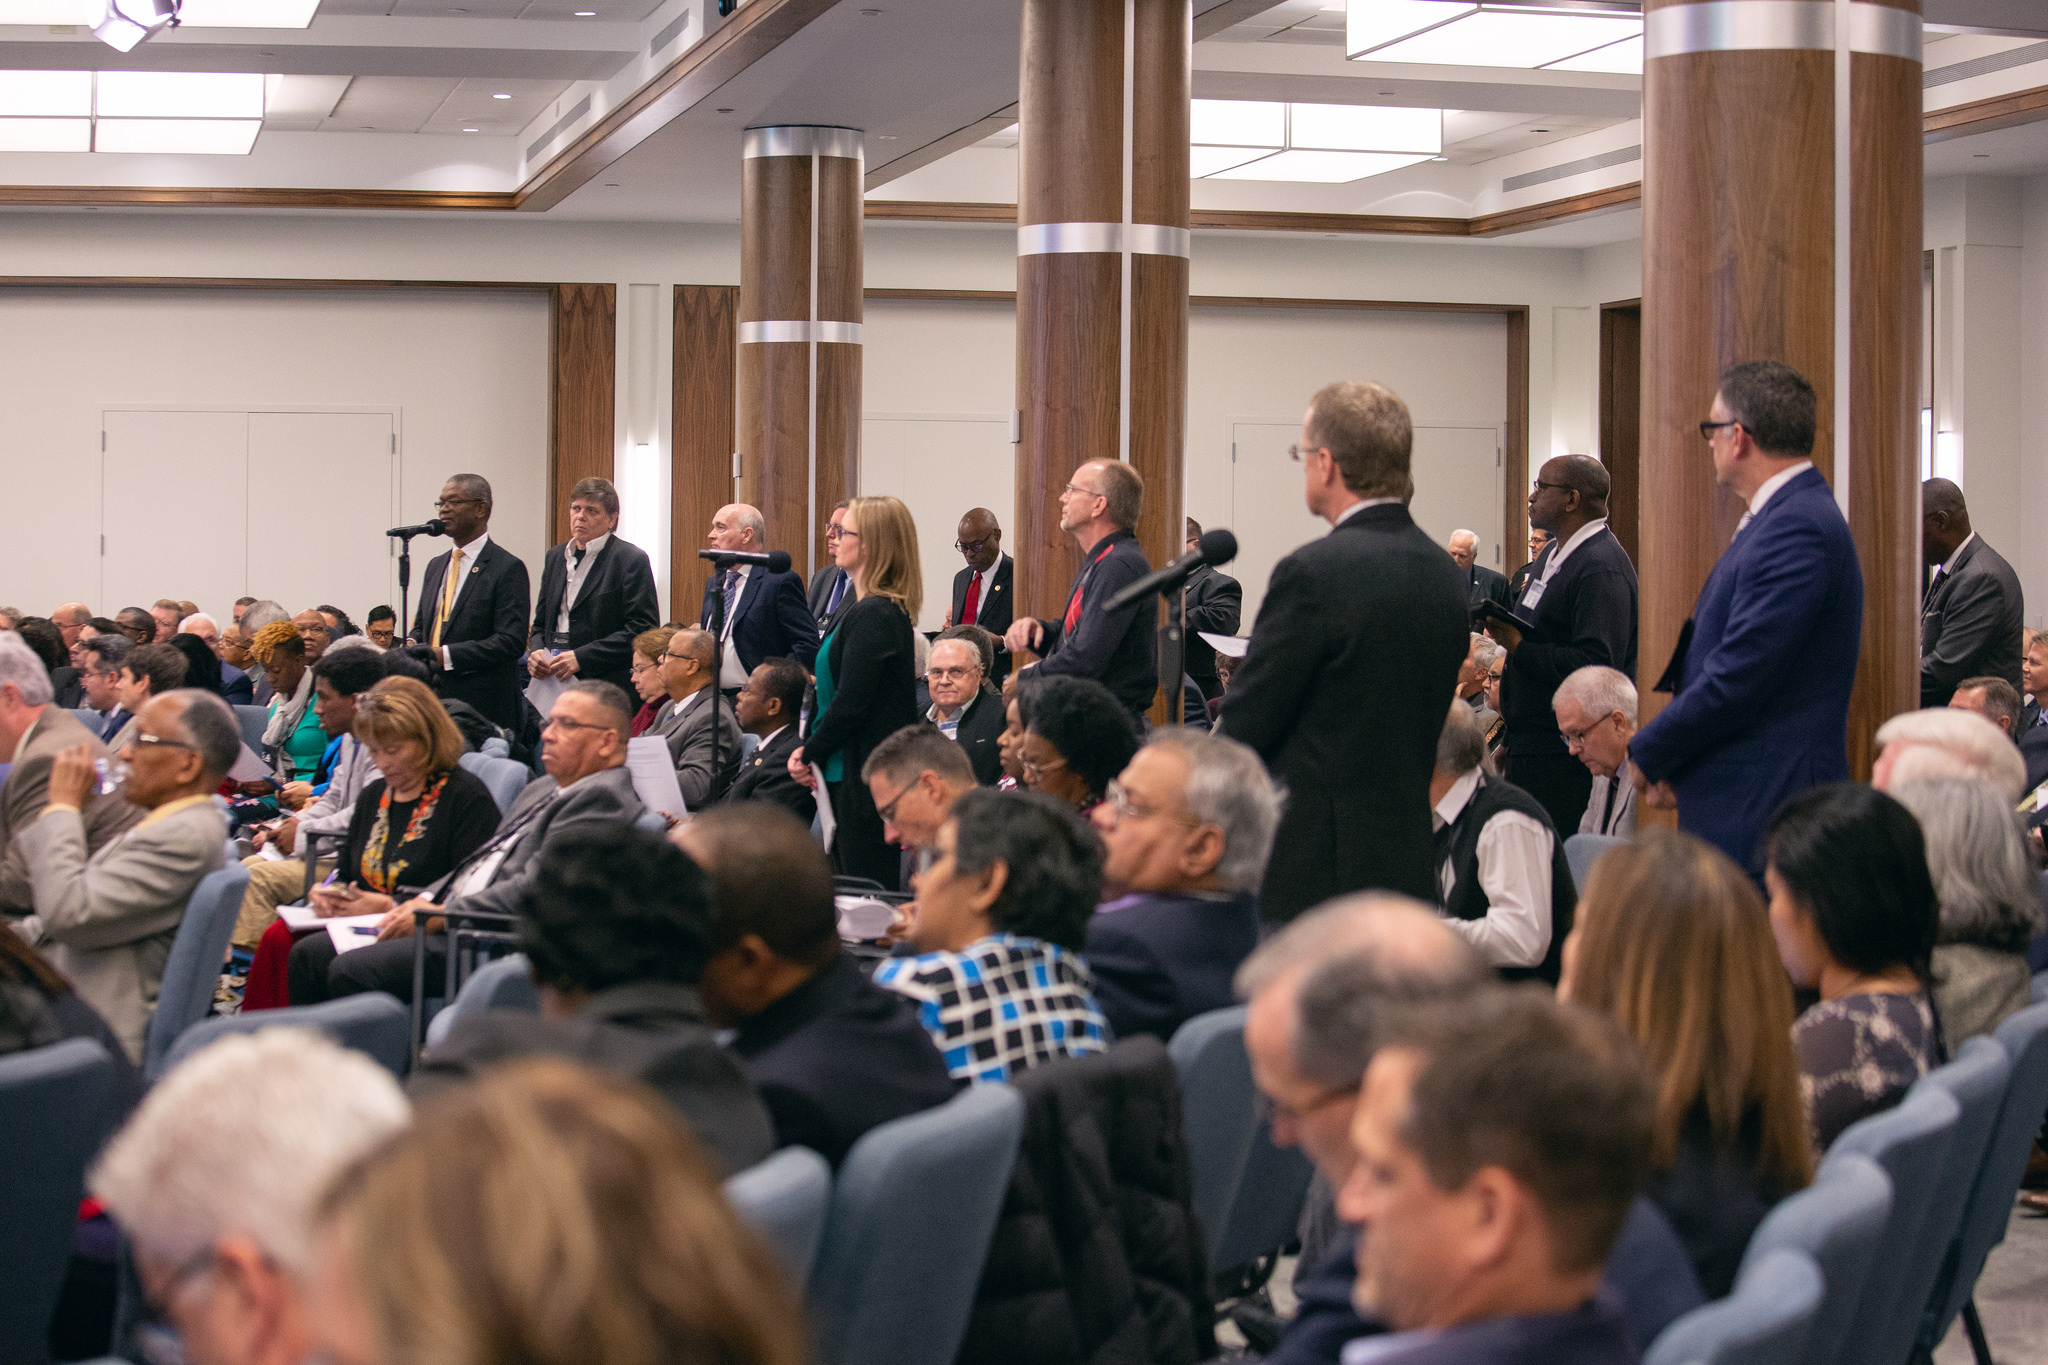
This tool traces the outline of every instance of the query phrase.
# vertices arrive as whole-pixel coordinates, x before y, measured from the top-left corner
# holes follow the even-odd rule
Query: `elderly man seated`
[[[2028,792],[2026,764],[2008,737],[1984,717],[1962,709],[1935,707],[1906,712],[1892,717],[1877,729],[1875,739],[1880,751],[1872,769],[1872,785],[1880,791],[1889,791],[1892,785],[1916,777],[1965,777],[1989,781],[2014,803]]]
[[[125,732],[119,757],[128,769],[122,794],[148,813],[135,825],[91,851],[85,810],[99,783],[95,747],[83,739],[57,756],[48,777],[48,802],[40,817],[16,833],[15,842],[29,877],[35,912],[16,926],[104,1018],[137,1063],[172,943],[191,894],[202,877],[223,865],[226,819],[211,797],[240,752],[240,731],[227,705],[209,693],[180,688],[150,701]]]
[[[1429,794],[1433,808],[1439,905],[1455,930],[1507,979],[1539,978],[1554,985],[1558,977],[1560,953],[1571,926],[1577,891],[1562,846],[1542,806],[1520,788],[1484,773],[1485,739],[1468,705],[1454,700],[1439,739]]]
[[[971,763],[963,750],[931,724],[921,723],[899,729],[875,748],[863,765],[862,776],[884,823],[884,839],[908,852],[935,847],[939,829],[948,817],[956,799],[978,786]]]
[[[1254,751],[1237,741],[1185,728],[1156,730],[1090,815],[1105,844],[1104,890],[1112,899],[1099,906],[1087,927],[1084,954],[1095,975],[1097,1002],[1119,1038],[1148,1032],[1166,1041],[1189,1017],[1233,1004],[1232,975],[1258,942],[1259,916],[1256,897],[1282,806],[1282,797]]]
[[[734,713],[743,732],[757,736],[758,743],[752,755],[744,759],[738,776],[722,799],[725,803],[764,802],[780,805],[808,826],[816,811],[816,800],[810,791],[798,784],[788,771],[788,759],[802,744],[799,715],[810,677],[802,667],[789,659],[768,659],[756,667],[734,701]]]
[[[2005,680],[1987,675],[1960,680],[1947,704],[1950,708],[1969,711],[1984,717],[2017,742],[2019,724],[2023,708],[2020,692]]]
[[[1636,729],[1638,698],[1634,683],[1618,669],[1591,664],[1568,675],[1553,696],[1553,709],[1559,730],[1568,747],[1593,774],[1592,796],[1575,832],[1624,838],[1632,836],[1636,827],[1634,768],[1628,756],[1628,744]]]
[[[1001,762],[997,742],[1006,724],[1002,696],[986,683],[986,670],[981,652],[970,640],[956,637],[939,639],[931,646],[924,674],[931,701],[925,718],[966,752],[979,785],[995,786],[1001,776]]]
[[[177,1337],[152,1342],[162,1329],[145,1328],[145,1358],[158,1359],[154,1346],[182,1347],[171,1357],[198,1365],[293,1365],[314,1355],[307,1303],[312,1256],[312,1210],[324,1187],[340,1170],[409,1123],[409,1106],[397,1083],[382,1066],[307,1029],[278,1028],[219,1040],[184,1061],[158,1084],[107,1148],[90,1175],[89,1188],[127,1235],[144,1296]]]
[[[710,632],[696,628],[678,629],[670,639],[660,663],[660,676],[668,697],[644,733],[664,738],[675,766],[682,797],[691,811],[701,808],[724,794],[738,775],[741,762],[741,733],[731,708],[716,685],[718,646]],[[715,747],[717,770],[713,770]]]
[[[226,657],[226,647],[221,629],[209,614],[196,613],[184,618],[179,624],[179,632],[195,635],[222,661],[222,698],[232,705],[254,705],[253,682],[245,671]]]

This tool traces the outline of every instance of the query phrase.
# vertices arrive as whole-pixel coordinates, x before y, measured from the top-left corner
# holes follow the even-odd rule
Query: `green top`
[[[329,741],[314,705],[309,702],[298,725],[285,739],[283,750],[290,763],[293,780],[311,781]]]
[[[815,679],[816,705],[812,721],[813,728],[830,706],[836,690],[830,663],[830,652],[838,631],[837,626],[823,638],[815,658]],[[825,778],[828,782],[840,782],[844,773],[843,754],[834,753],[822,766]]]

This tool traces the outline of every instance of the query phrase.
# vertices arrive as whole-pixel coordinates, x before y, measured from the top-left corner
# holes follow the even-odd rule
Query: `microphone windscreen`
[[[1226,563],[1234,559],[1238,551],[1238,542],[1230,530],[1221,528],[1207,531],[1200,538],[1199,551],[1204,562],[1212,566]]]
[[[789,571],[792,563],[791,557],[787,551],[776,550],[770,552],[767,565],[769,571],[775,573],[784,573]]]

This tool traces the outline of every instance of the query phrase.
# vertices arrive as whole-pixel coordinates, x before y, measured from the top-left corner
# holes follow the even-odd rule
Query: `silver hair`
[[[2039,880],[2027,853],[2020,819],[1995,786],[1980,779],[1919,777],[1893,783],[1889,794],[1907,808],[1921,824],[1929,869],[1937,894],[1940,916],[1938,943],[1970,943],[2000,951],[2019,952],[2042,930],[2044,919]]]
[[[1880,750],[1899,747],[1888,774],[1887,787],[1917,778],[1952,777],[1984,779],[2005,793],[2009,804],[2018,803],[2026,788],[2026,766],[2012,740],[1992,722],[1972,712],[1946,707],[1935,707],[1900,713],[1878,728],[1875,738]]]
[[[242,742],[239,724],[227,704],[217,694],[194,688],[179,688],[164,694],[180,702],[178,722],[188,740],[202,759],[207,773],[217,780],[225,776],[239,758]]]
[[[224,1236],[246,1236],[287,1269],[303,1276],[310,1267],[313,1208],[326,1184],[341,1168],[407,1125],[411,1111],[391,1074],[365,1055],[344,1049],[310,1029],[275,1027],[222,1039],[192,1055],[156,1085],[100,1156],[88,1185],[134,1242],[163,1263],[186,1264]]]
[[[1564,679],[1553,695],[1552,706],[1569,697],[1589,718],[1600,718],[1619,710],[1633,724],[1637,718],[1639,700],[1636,687],[1624,672],[1607,666],[1589,665],[1575,670]]]
[[[365,634],[356,634],[335,639],[322,654],[322,663],[345,655],[351,651],[357,651],[374,657],[382,655],[385,651]]]
[[[199,612],[185,617],[178,623],[178,632],[183,633],[193,633],[192,628],[195,622],[203,622],[218,633],[220,629],[219,625],[211,615],[203,612]]]
[[[1462,699],[1454,699],[1437,742],[1434,769],[1437,774],[1455,776],[1479,769],[1487,758],[1485,732],[1478,724],[1472,707]]]
[[[51,702],[54,694],[49,674],[42,660],[15,631],[0,631],[0,685],[14,684],[24,705],[41,706]]]
[[[1483,669],[1490,671],[1495,660],[1505,653],[1504,647],[1490,637],[1477,632],[1472,632],[1471,653],[1474,661]]]
[[[263,599],[250,604],[245,610],[239,628],[244,639],[251,640],[263,627],[276,622],[292,620],[291,616],[280,603],[269,599]]]
[[[1182,801],[1201,823],[1216,825],[1223,833],[1224,849],[1214,875],[1225,889],[1242,892],[1256,890],[1262,878],[1285,801],[1284,790],[1271,778],[1255,751],[1239,741],[1179,726],[1153,732],[1146,747],[1163,746],[1178,750],[1190,768]]]

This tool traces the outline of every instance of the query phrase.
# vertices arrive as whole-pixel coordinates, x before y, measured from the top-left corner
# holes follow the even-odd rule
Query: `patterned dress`
[[[956,952],[942,951],[889,960],[875,972],[874,983],[911,998],[954,1078],[979,1083],[1008,1081],[1013,1071],[1064,1056],[1079,1056],[1104,1051],[1109,1037],[1106,1023],[1094,999],[1092,974],[1083,959],[1050,942],[999,932]]]
[[[1942,1062],[1942,1050],[1933,1011],[1926,994],[1858,994],[1821,1002],[1798,1017],[1792,1032],[1801,1075],[1801,1092],[1818,1152],[1825,1152],[1839,1134],[1856,1121],[1896,1105],[1913,1083]]]

